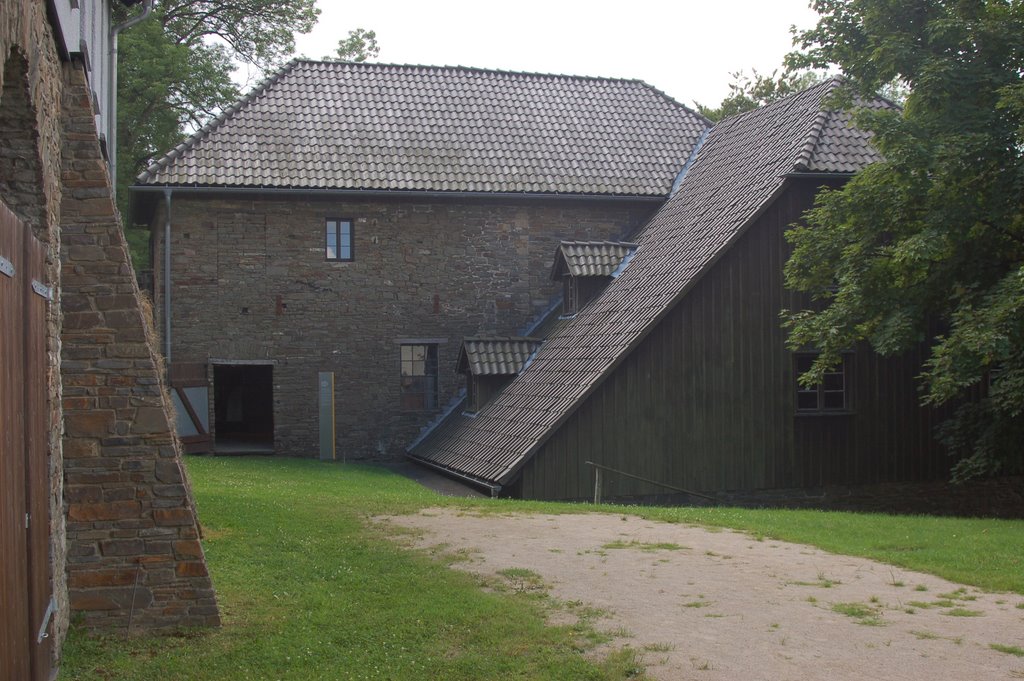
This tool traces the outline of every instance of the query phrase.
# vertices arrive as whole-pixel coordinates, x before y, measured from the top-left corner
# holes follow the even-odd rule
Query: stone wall
[[[61,195],[61,137],[59,116],[63,77],[44,3],[38,0],[5,0],[0,6],[0,197],[31,229],[47,250],[47,281],[59,288],[60,265],[59,254],[60,237],[59,222]],[[50,543],[52,587],[57,606],[53,622],[57,649],[67,630],[69,618],[65,568],[66,543],[63,504],[63,466],[61,444],[60,305],[50,304],[47,316],[47,375],[38,379],[46,381],[48,413],[47,446],[49,455]],[[0,399],[10,399],[9,394],[1,394]]]
[[[403,339],[430,339],[438,342],[442,406],[463,387],[464,379],[454,371],[461,338],[471,335],[516,333],[547,308],[560,289],[548,274],[560,239],[617,239],[631,234],[646,221],[657,205],[646,203],[559,200],[335,200],[208,197],[176,193],[172,199],[172,290],[171,360],[175,363],[220,360],[268,360],[273,362],[275,451],[286,455],[315,456],[318,450],[317,372],[335,372],[337,456],[382,459],[398,457],[436,412],[403,412],[400,406],[399,342]],[[324,219],[345,217],[354,221],[354,262],[327,262],[324,256]],[[162,321],[162,242],[164,218],[161,208],[154,220],[156,311]],[[210,391],[211,425],[216,404]]]
[[[155,631],[220,623],[215,596],[205,563],[195,513],[152,340],[153,333],[144,314],[94,127],[90,95],[81,68],[70,68],[63,100],[64,154],[63,161],[64,199],[62,205],[63,404],[65,423],[64,458],[67,510],[68,584],[72,609],[81,613],[87,626],[106,629]]]

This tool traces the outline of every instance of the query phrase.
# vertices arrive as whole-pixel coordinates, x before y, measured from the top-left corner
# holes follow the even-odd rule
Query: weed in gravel
[[[543,580],[542,576],[535,572],[525,568],[518,568],[514,567],[504,569],[497,572],[497,574],[505,578],[513,592],[521,594],[537,594],[545,591],[547,586]]]
[[[910,633],[914,635],[917,639],[922,640],[935,640],[942,639],[942,636],[933,632],[920,630],[911,630]]]
[[[616,540],[602,545],[601,549],[636,549],[647,552],[663,550],[688,550],[688,547],[669,542],[647,543],[634,540],[628,542],[621,540]]]
[[[989,648],[1004,653],[1020,657],[1024,657],[1024,648],[1017,646],[992,643],[993,644],[989,644]]]
[[[956,607],[941,613],[945,615],[957,617],[976,617],[983,616],[984,612],[976,610],[972,610],[960,607]]]
[[[866,626],[882,626],[884,623],[881,618],[881,613],[877,608],[867,604],[855,602],[848,602],[844,603],[834,603],[831,609],[835,612],[856,619],[858,624]]]
[[[644,650],[652,652],[670,652],[675,650],[675,645],[668,643],[652,643],[644,646]]]

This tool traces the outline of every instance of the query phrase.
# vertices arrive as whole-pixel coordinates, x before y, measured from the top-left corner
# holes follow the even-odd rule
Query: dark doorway
[[[273,373],[271,365],[242,365],[214,364],[215,449],[219,453],[273,452],[274,431],[273,420]]]

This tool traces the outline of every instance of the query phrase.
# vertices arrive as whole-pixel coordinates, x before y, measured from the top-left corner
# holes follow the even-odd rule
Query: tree
[[[376,38],[376,31],[368,31],[361,28],[349,31],[348,38],[340,40],[335,55],[324,56],[323,61],[342,61],[362,63],[376,58],[380,51]]]
[[[310,32],[319,14],[314,0],[155,0],[154,17],[121,34],[119,42],[118,135],[118,197],[123,213],[127,200],[127,187],[150,160],[174,147],[189,129],[197,129],[239,97],[239,90],[231,78],[236,60],[250,64],[262,71],[276,66],[295,51],[294,34]],[[134,11],[119,7],[119,21]]]
[[[753,77],[749,77],[742,71],[731,73],[730,93],[716,108],[694,102],[698,111],[713,122],[754,109],[806,88],[820,81],[823,77],[811,70],[787,69],[779,76],[777,70],[766,76],[758,73],[756,69],[752,69]]]
[[[942,427],[941,436],[958,460],[953,478],[1024,470],[1024,164],[1024,3],[1020,0],[815,0],[813,6],[821,17],[816,27],[797,35],[803,53],[794,56],[790,63],[815,67],[838,64],[848,79],[847,94],[835,103],[849,106],[856,96],[869,97],[886,83],[901,82],[909,89],[903,109],[855,111],[857,124],[871,133],[885,160],[860,172],[841,189],[821,192],[805,223],[787,233],[795,250],[785,269],[787,285],[815,296],[819,309],[785,312],[791,348],[815,344],[822,352],[802,382],[817,383],[826,368],[838,364],[843,351],[864,340],[883,355],[893,355],[923,344],[930,352],[921,374],[921,400],[928,405],[947,405],[956,414]]]

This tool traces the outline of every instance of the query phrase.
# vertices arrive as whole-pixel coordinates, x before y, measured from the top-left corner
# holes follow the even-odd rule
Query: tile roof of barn
[[[636,243],[600,241],[562,241],[556,251],[555,258],[552,268],[552,278],[556,279],[566,274],[573,277],[586,276],[612,276],[619,268],[626,257],[636,249]]]
[[[521,337],[490,337],[486,338],[465,338],[457,361],[457,371],[461,373],[468,371],[474,376],[487,375],[517,375],[541,343],[541,339]]]
[[[664,197],[699,136],[711,124],[701,116],[642,81],[498,71],[461,67],[413,66],[295,60],[251,92],[236,105],[153,164],[137,178],[139,184],[183,186],[553,194]]]
[[[723,121],[711,131],[675,195],[663,206],[639,236],[637,249],[628,267],[598,297],[546,341],[527,368],[473,418],[453,419],[420,438],[408,451],[412,458],[486,482],[504,485],[513,481],[520,467],[687,292],[785,186],[787,176],[798,172],[849,172],[878,157],[862,134],[851,134],[843,119],[822,111],[822,102],[840,83],[833,79],[754,111]]]

